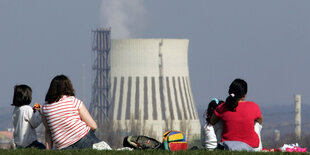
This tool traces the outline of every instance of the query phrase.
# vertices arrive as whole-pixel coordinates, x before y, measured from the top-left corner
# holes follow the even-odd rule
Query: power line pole
[[[85,99],[86,94],[85,96],[86,92],[86,65],[84,64],[82,64],[82,99],[85,105],[86,102]]]

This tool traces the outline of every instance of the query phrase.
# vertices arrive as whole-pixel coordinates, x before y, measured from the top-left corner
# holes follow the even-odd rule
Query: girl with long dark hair
[[[223,131],[223,126],[221,122],[218,122],[214,125],[211,124],[210,121],[215,109],[225,101],[220,100],[216,98],[213,98],[208,105],[207,111],[206,109],[204,113],[205,123],[204,127],[205,133],[205,147],[207,150],[211,150],[216,148],[221,139],[222,129]]]
[[[247,83],[242,79],[235,79],[231,84],[228,91],[229,95],[226,99],[225,103],[217,107],[211,119],[211,124],[215,124],[217,121],[222,120],[223,124],[223,128],[222,139],[223,144],[226,149],[235,150],[247,150],[251,151],[255,148],[259,147],[260,140],[258,134],[255,132],[254,127],[255,122],[262,123],[262,115],[259,107],[256,103],[249,101],[244,101],[247,93]]]

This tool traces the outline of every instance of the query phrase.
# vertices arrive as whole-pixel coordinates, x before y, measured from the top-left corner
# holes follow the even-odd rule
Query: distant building
[[[276,142],[280,141],[280,130],[276,129],[274,131],[274,141],[278,141]]]
[[[189,139],[195,139],[200,138],[200,131],[201,127],[196,107],[194,101],[191,89],[188,65],[188,48],[189,40],[185,39],[123,39],[119,40],[112,40],[110,55],[111,67],[108,67],[111,77],[111,85],[109,85],[111,96],[111,104],[100,108],[109,108],[110,117],[113,121],[116,128],[130,132],[133,127],[139,126],[140,130],[147,131],[157,139],[161,140],[164,133],[168,130],[180,130],[184,132]],[[91,113],[96,116],[96,109],[100,110],[99,104],[91,104]],[[100,80],[96,79],[93,86],[97,90],[105,89],[105,87],[101,88],[99,84]],[[97,56],[95,63],[101,62],[101,58]],[[100,70],[96,68],[97,76]]]
[[[0,131],[0,149],[9,149],[13,148],[13,132],[11,131]]]

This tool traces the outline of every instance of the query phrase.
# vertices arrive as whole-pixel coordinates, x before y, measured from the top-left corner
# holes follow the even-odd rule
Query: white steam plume
[[[112,38],[120,39],[121,38],[130,38],[137,34],[144,27],[145,23],[145,9],[143,5],[143,0],[102,0],[100,11],[100,26],[107,27],[112,27]]]

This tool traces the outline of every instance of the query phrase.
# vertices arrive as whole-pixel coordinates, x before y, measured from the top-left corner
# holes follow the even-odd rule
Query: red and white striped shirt
[[[49,104],[45,103],[42,109],[43,109],[43,113],[47,121],[48,126],[51,132],[51,135],[52,141],[54,145],[57,149],[60,149],[65,148],[73,144],[82,138],[89,132],[90,128],[86,123],[82,121],[79,112],[79,110],[83,102],[73,96],[64,96],[57,102],[56,102]]]

